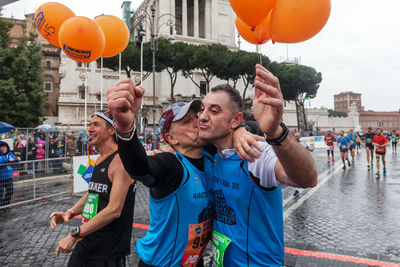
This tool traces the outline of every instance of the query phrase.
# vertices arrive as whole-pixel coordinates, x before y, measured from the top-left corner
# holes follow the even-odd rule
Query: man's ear
[[[242,121],[243,123],[243,118],[244,116],[242,112],[239,112],[235,114],[231,120],[231,129],[236,129],[239,125]]]
[[[169,144],[173,146],[177,146],[175,145],[179,144],[178,140],[175,139],[173,134],[167,133],[165,133],[164,136],[165,137],[165,141]]]

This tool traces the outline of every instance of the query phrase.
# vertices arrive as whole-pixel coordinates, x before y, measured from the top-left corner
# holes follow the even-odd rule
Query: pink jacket
[[[43,148],[39,148],[37,149],[36,150],[36,159],[44,159],[45,157],[45,150]]]

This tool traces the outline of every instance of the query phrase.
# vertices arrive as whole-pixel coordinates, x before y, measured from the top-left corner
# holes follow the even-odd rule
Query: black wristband
[[[278,138],[274,139],[269,139],[266,135],[266,142],[271,145],[280,146],[281,144],[286,138],[288,136],[289,130],[286,125],[282,122],[281,121],[281,126],[283,131],[282,132],[282,133]]]
[[[246,123],[245,122],[241,122],[235,129],[236,130],[242,127],[246,127]]]

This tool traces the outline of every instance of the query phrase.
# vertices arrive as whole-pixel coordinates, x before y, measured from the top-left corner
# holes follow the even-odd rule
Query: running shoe
[[[336,160],[332,159],[332,163],[336,162],[334,161]]]
[[[368,163],[367,167],[369,171],[370,168],[370,165]]]
[[[353,165],[355,162],[355,160],[353,158],[352,161]]]
[[[295,196],[299,195],[299,191],[298,190],[294,190],[296,191],[293,193],[293,196]]]
[[[383,175],[386,175],[386,169],[384,167],[383,171]]]
[[[346,168],[345,164],[342,168],[342,169],[346,169]]]
[[[381,177],[380,176],[380,172],[378,170],[376,173],[377,178]]]
[[[328,159],[328,164],[330,164],[330,161]]]
[[[350,161],[348,161],[348,165],[350,168],[351,164]]]
[[[374,165],[372,161],[371,162],[371,167],[375,166]]]

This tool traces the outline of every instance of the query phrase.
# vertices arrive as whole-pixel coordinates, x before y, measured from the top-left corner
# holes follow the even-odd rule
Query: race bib
[[[366,138],[366,143],[372,143],[372,138]]]
[[[212,267],[223,267],[223,264],[224,254],[227,248],[232,241],[231,239],[220,233],[214,230],[213,233],[211,240],[213,257],[212,258]]]
[[[198,224],[190,224],[188,234],[188,242],[186,246],[182,260],[182,265],[186,267],[193,266],[198,262],[200,258],[202,253],[211,237],[212,229],[212,218],[210,218]]]
[[[89,193],[84,206],[82,213],[82,217],[89,220],[91,219],[97,214],[98,204],[99,195],[95,193]]]

